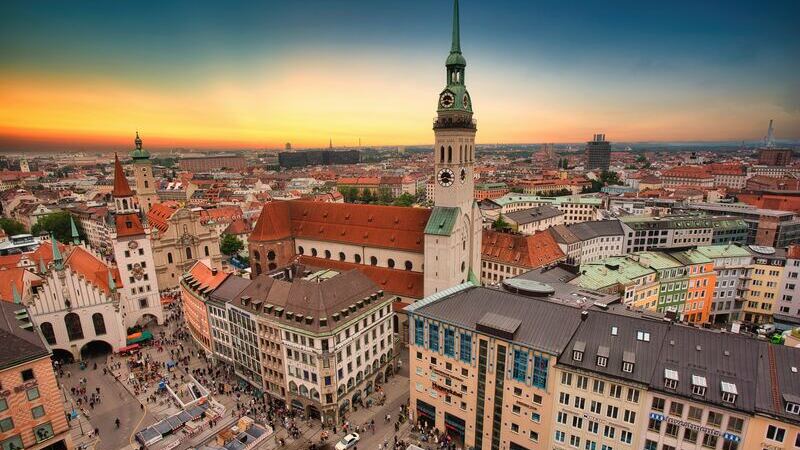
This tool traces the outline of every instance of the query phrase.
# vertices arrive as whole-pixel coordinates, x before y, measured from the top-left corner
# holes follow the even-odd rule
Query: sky
[[[0,150],[83,149],[132,148],[134,132],[139,130],[147,148],[278,148],[290,141],[294,148],[334,146],[428,144],[434,140],[431,125],[439,92],[445,87],[444,62],[450,48],[452,0],[157,1],[64,2],[10,0],[0,10]],[[778,139],[800,139],[800,2],[795,1],[675,0],[664,2],[597,0],[460,0],[461,44],[467,61],[466,80],[478,124],[477,143],[581,142],[602,131],[611,142],[759,140],[773,118]]]

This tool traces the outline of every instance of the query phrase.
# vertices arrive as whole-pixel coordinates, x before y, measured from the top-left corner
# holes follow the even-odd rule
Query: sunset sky
[[[0,22],[0,150],[128,148],[138,128],[148,148],[276,148],[289,141],[297,148],[333,145],[354,146],[360,137],[364,145],[426,144],[433,141],[431,126],[438,92],[444,87],[444,62],[450,46],[452,0],[185,1],[129,2],[10,1],[4,3]],[[461,0],[461,45],[468,63],[466,81],[473,100],[479,143],[579,142],[603,131],[611,141],[726,140],[759,140],[773,118],[778,139],[800,139],[800,1],[745,2],[680,0],[665,2],[617,1]]]

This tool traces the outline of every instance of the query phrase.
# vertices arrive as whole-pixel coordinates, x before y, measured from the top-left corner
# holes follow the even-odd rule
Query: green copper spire
[[[79,245],[80,243],[80,237],[75,223],[72,215],[70,215],[71,235],[73,242],[74,245]]]
[[[58,247],[58,243],[53,233],[51,233],[52,252],[53,256],[53,260],[56,270],[61,271],[64,267],[64,263],[63,258],[60,251]]]
[[[139,163],[148,161],[150,157],[150,153],[142,148],[142,140],[139,135],[137,129],[135,140],[135,149],[132,153],[131,156],[134,162],[135,163],[139,162]]]
[[[16,282],[12,282],[12,292],[13,302],[16,304],[21,304],[22,300],[16,286]]]
[[[459,19],[459,9],[458,0],[454,0],[453,20],[452,39],[451,53],[454,52],[461,53],[460,42],[460,34],[459,30],[460,26]]]
[[[40,256],[40,260],[39,262],[40,268],[39,266],[40,272],[40,274],[43,275],[46,273],[47,269],[46,265],[44,261],[43,257]]]

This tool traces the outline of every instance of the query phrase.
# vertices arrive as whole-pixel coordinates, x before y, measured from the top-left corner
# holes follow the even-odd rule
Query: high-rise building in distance
[[[587,142],[586,151],[586,156],[587,160],[586,169],[598,169],[606,171],[609,169],[610,163],[610,155],[611,151],[610,144],[605,138],[605,134],[595,134],[592,141]]]

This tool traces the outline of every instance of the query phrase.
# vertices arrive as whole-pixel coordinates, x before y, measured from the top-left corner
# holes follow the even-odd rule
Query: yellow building
[[[786,250],[760,246],[748,246],[747,250],[752,254],[752,263],[748,271],[742,286],[744,301],[740,319],[748,323],[758,324],[772,322],[772,316],[775,309],[775,305],[781,294],[781,281],[786,260]]]

